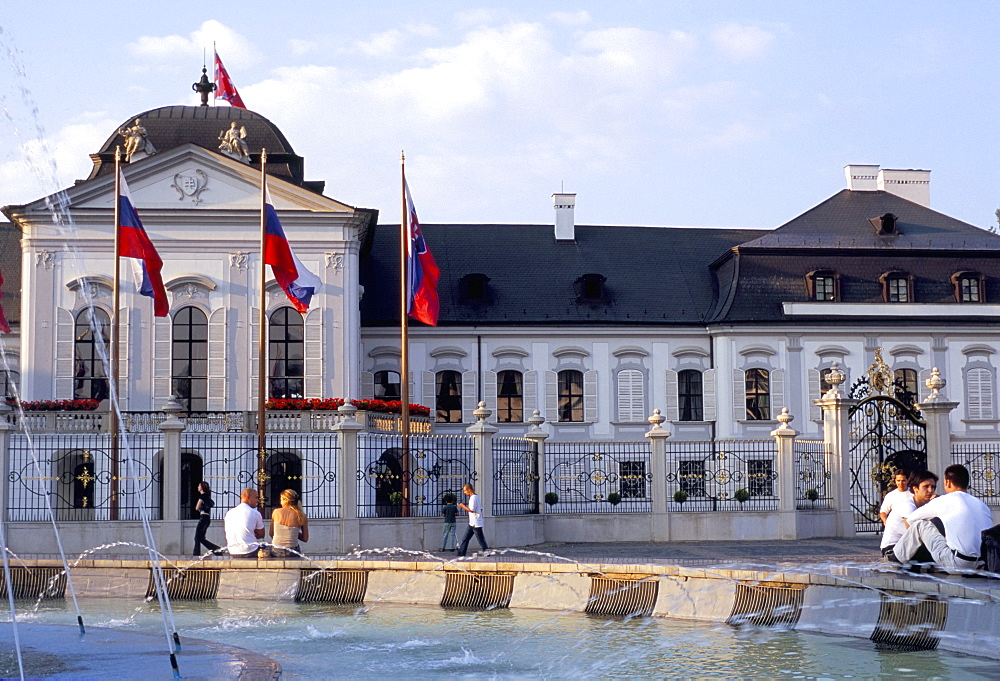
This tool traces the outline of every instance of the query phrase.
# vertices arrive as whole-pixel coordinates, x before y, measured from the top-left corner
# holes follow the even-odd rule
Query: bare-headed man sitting
[[[264,525],[261,513],[257,508],[259,500],[258,492],[251,488],[245,488],[241,493],[241,503],[227,512],[224,519],[227,548],[231,557],[238,558],[247,558],[254,557],[259,547],[258,539],[262,539],[265,535]]]

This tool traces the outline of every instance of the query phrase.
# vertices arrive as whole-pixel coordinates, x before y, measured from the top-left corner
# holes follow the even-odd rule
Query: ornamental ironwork
[[[756,510],[773,510],[777,508],[777,454],[775,440],[719,440],[699,442],[667,442],[667,489],[670,511]]]

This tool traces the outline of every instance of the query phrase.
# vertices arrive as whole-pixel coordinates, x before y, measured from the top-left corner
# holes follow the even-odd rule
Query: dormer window
[[[891,213],[887,213],[878,217],[869,219],[869,221],[875,229],[877,234],[885,236],[894,236],[898,234],[897,225],[897,216]]]
[[[459,281],[459,298],[461,303],[466,304],[486,304],[492,302],[492,296],[489,285],[490,278],[484,274],[480,273],[474,273],[463,276]]]
[[[913,302],[912,283],[912,276],[904,272],[895,271],[885,273],[878,278],[882,284],[883,292],[883,301],[891,303],[904,303]]]
[[[983,276],[977,272],[958,272],[952,276],[951,280],[955,288],[955,294],[956,300],[960,303],[980,303],[985,301]]]
[[[574,282],[574,289],[578,303],[597,304],[604,304],[608,302],[608,297],[605,285],[606,279],[603,275],[593,273],[583,275]]]
[[[830,270],[818,270],[808,274],[806,277],[809,299],[817,301],[836,301],[840,299],[839,283],[839,274]]]

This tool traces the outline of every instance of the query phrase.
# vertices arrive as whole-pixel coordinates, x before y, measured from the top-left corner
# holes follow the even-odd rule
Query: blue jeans
[[[441,551],[443,551],[456,548],[456,522],[448,523],[446,522],[443,529],[441,547]]]
[[[469,526],[457,553],[460,557],[465,556],[470,542],[474,533],[481,549],[481,550],[485,551],[489,548],[486,542],[483,532],[483,528],[477,527]]]

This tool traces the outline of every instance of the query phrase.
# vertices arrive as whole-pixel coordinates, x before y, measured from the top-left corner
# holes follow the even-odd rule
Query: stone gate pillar
[[[177,416],[183,409],[174,396],[171,396],[162,409],[168,417],[158,425],[163,434],[163,478],[162,482],[163,498],[162,518],[166,521],[179,521],[186,518],[182,516],[181,501],[181,434],[185,428],[185,424]]]
[[[931,378],[927,379],[926,384],[932,391],[925,400],[917,405],[924,417],[926,423],[927,469],[943,478],[944,469],[951,464],[951,443],[950,412],[960,404],[948,400],[940,391],[946,384],[946,380],[940,376],[939,370],[936,366],[932,371]]]
[[[776,418],[780,423],[779,428],[771,431],[770,435],[775,438],[777,447],[779,530],[781,539],[796,539],[798,535],[797,523],[795,489],[794,450],[794,442],[798,433],[788,425],[795,418],[789,413],[787,408],[782,408],[782,413]]]
[[[0,479],[0,515],[0,522],[5,522],[8,517],[9,490],[7,482],[7,478],[10,473],[10,436],[14,428],[8,421],[8,415],[12,409],[0,400],[0,466],[2,466],[2,479]]]
[[[492,439],[499,429],[494,425],[487,423],[486,419],[492,415],[492,411],[486,408],[485,402],[480,402],[477,409],[472,413],[478,421],[465,430],[474,438],[474,460],[477,477],[475,488],[481,499],[484,517],[488,518],[493,516],[494,482],[494,469]]]
[[[535,481],[538,499],[538,510],[539,514],[547,513],[548,507],[544,500],[544,482],[546,471],[545,467],[544,444],[549,435],[540,426],[545,422],[545,418],[541,416],[539,410],[534,410],[532,416],[527,419],[531,427],[524,437],[534,443],[536,451],[536,462],[535,462],[537,477]]]
[[[337,464],[337,497],[340,508],[340,525],[339,551],[347,552],[360,547],[361,541],[358,514],[358,487],[357,472],[360,466],[358,451],[358,434],[364,427],[356,421],[357,408],[347,400],[337,409],[341,420],[330,429],[338,434],[339,457]]]
[[[849,417],[850,409],[857,404],[857,400],[846,398],[840,388],[846,377],[835,363],[826,379],[832,387],[823,397],[814,402],[823,409],[824,427],[824,441],[827,449],[826,468],[830,475],[829,482],[833,507],[836,512],[836,537],[852,537],[856,535],[854,516],[851,505],[850,482],[850,454]]]
[[[661,426],[666,420],[656,408],[648,420],[652,427],[645,435],[649,442],[650,448],[650,465],[649,472],[651,480],[652,513],[652,541],[670,541],[670,527],[667,507],[666,490],[666,440],[672,434]]]

